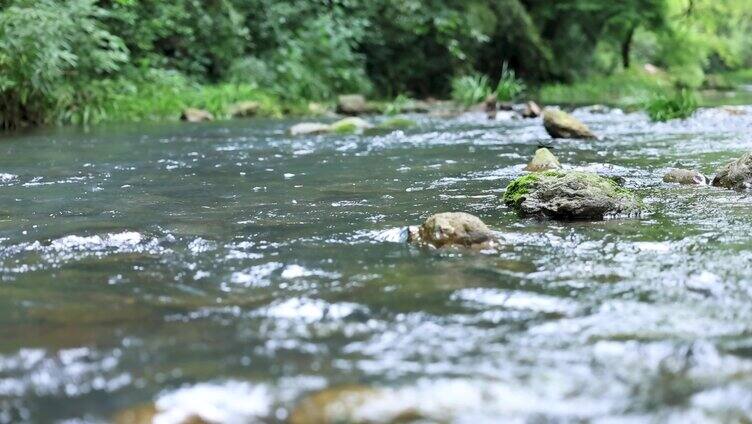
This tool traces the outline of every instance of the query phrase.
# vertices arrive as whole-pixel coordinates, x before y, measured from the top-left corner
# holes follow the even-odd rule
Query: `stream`
[[[289,136],[286,129],[298,121],[253,119],[199,124],[167,123],[38,130],[0,138],[0,423],[116,423],[124,410],[156,408],[160,423],[178,423],[196,415],[211,423],[286,423],[302,398],[327,388],[366,387],[377,393],[362,415],[376,423],[408,409],[428,422],[623,423],[748,422],[752,413],[752,198],[746,192],[662,183],[663,174],[672,167],[694,168],[712,176],[721,165],[752,149],[752,107],[739,107],[734,114],[723,108],[703,108],[688,120],[652,124],[643,113],[596,113],[582,107],[573,113],[602,137],[598,140],[550,140],[539,119],[488,122],[481,113],[444,118],[416,114],[414,128],[369,135]],[[639,218],[590,222],[554,222],[520,218],[499,200],[507,184],[519,175],[539,144],[551,145],[561,164],[619,178],[642,198],[650,211]],[[464,211],[479,216],[503,241],[498,252],[426,249],[399,241],[399,230],[444,211]]]

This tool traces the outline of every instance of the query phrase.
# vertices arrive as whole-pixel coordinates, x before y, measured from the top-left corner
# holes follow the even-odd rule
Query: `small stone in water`
[[[549,149],[545,148],[538,148],[536,151],[532,160],[524,169],[526,171],[533,172],[537,172],[554,169],[560,169],[561,165],[559,162]]]
[[[497,242],[496,238],[491,230],[477,217],[467,213],[459,212],[433,214],[419,227],[408,227],[408,241],[430,245],[437,248],[452,246],[458,246],[483,249],[493,247]]]
[[[673,169],[664,175],[663,181],[669,183],[676,183],[684,185],[707,185],[710,181],[708,177],[698,171],[681,169]]]
[[[546,109],[543,114],[544,120],[544,126],[546,130],[552,138],[573,138],[592,139],[597,138],[587,126],[566,112],[556,109]]]

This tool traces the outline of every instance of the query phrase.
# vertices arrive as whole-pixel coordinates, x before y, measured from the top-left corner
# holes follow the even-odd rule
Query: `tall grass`
[[[498,100],[503,101],[514,101],[525,90],[526,86],[523,81],[516,76],[515,71],[509,68],[507,63],[505,61],[502,66],[502,71],[495,92]]]
[[[451,96],[454,101],[463,106],[470,106],[478,103],[484,100],[492,91],[490,85],[489,78],[485,75],[467,75],[453,79]]]

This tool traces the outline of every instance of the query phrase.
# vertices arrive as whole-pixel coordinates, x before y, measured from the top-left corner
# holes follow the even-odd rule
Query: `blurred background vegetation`
[[[409,96],[419,98],[452,96],[462,103],[476,102],[493,91],[502,99],[512,100],[524,92],[546,102],[638,103],[660,91],[664,99],[674,91],[686,101],[687,91],[702,87],[729,88],[752,77],[752,0],[216,0],[0,0],[0,126],[5,128],[53,123],[88,123],[110,120],[174,119],[185,106],[203,107],[222,118],[232,102],[251,99],[260,103],[262,113],[275,115],[300,109],[310,101],[330,101],[339,93],[362,93],[381,99]]]

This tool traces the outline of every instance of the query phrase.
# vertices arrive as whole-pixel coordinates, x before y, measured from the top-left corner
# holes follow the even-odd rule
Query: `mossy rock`
[[[584,124],[566,112],[556,109],[552,109],[546,108],[543,114],[543,121],[545,129],[552,138],[570,138],[593,139],[597,138],[593,132]]]
[[[752,187],[752,152],[747,152],[738,159],[731,161],[720,168],[712,182],[713,186],[730,189],[743,190]]]
[[[330,129],[331,132],[337,134],[354,134],[359,133],[365,130],[372,128],[372,125],[366,121],[360,118],[356,117],[349,117],[351,118],[346,118],[331,124]]]
[[[643,207],[637,196],[619,185],[616,181],[587,172],[575,171],[547,171],[540,173],[534,173],[517,178],[507,186],[503,199],[505,203],[523,216],[530,216],[560,220],[601,220],[606,218],[639,216]]]
[[[405,129],[413,127],[416,125],[415,121],[405,118],[395,117],[397,118],[391,118],[379,124],[376,128],[388,130],[397,129]]]
[[[537,149],[531,162],[525,167],[524,171],[535,172],[539,172],[549,170],[560,169],[561,165],[557,159],[549,149],[544,148]]]

